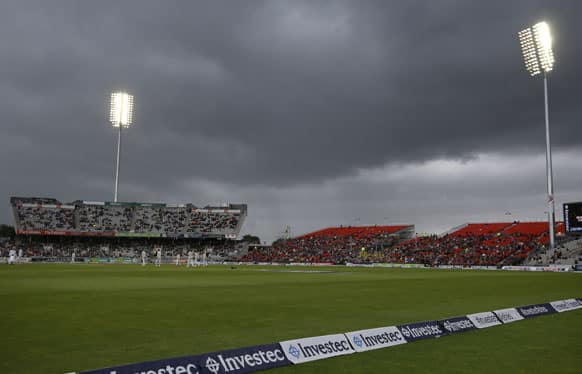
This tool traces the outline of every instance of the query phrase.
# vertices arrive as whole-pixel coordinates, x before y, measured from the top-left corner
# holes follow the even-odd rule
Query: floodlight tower
[[[553,179],[550,136],[550,130],[548,104],[548,90],[547,81],[548,73],[553,70],[554,62],[554,57],[552,49],[552,39],[550,29],[546,22],[539,22],[532,27],[524,30],[518,33],[526,69],[533,78],[543,73],[546,141],[546,169],[547,181],[548,205],[548,216],[550,240],[550,248],[555,249],[555,235],[554,231],[555,219],[555,214],[553,190]]]
[[[122,128],[129,128],[133,120],[133,95],[123,92],[115,92],[111,94],[110,115],[110,121],[113,127],[118,129],[118,142],[117,147],[116,170],[115,180],[114,201],[117,202],[118,198],[118,193],[119,173],[120,163],[121,141]]]

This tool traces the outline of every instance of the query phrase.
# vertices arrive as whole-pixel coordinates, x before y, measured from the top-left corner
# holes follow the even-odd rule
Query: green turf
[[[258,267],[213,267],[192,270],[169,265],[159,268],[127,265],[0,265],[0,373],[62,373],[207,352],[297,338],[448,317],[501,308],[582,296],[582,274],[439,270],[333,268],[339,273],[320,274],[260,272]],[[479,373],[500,372],[519,373],[582,372],[582,310],[520,321],[512,324],[359,354],[273,370],[282,373],[355,373],[388,372]]]

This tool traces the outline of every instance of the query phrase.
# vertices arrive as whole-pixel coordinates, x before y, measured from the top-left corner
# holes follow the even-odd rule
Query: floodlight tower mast
[[[546,22],[539,22],[532,27],[524,30],[518,33],[526,69],[530,74],[533,77],[543,73],[544,95],[545,124],[546,136],[546,169],[547,183],[548,205],[548,215],[550,242],[550,249],[555,249],[555,213],[551,145],[549,116],[548,97],[548,73],[553,70],[555,60],[552,49],[552,39],[549,27]]]
[[[118,129],[118,138],[116,164],[115,184],[114,193],[114,201],[117,202],[118,198],[119,171],[120,167],[121,140],[122,128],[129,128],[133,120],[133,95],[123,92],[115,92],[111,94],[110,115],[110,121],[113,127]]]

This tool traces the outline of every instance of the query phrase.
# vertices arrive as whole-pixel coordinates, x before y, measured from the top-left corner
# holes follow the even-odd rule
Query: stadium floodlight
[[[116,92],[111,94],[110,121],[114,127],[123,127],[127,128],[132,124],[133,116],[133,95],[123,92]]]
[[[518,33],[526,69],[533,77],[543,73],[544,93],[545,124],[546,136],[546,167],[547,183],[548,203],[549,207],[548,211],[548,215],[550,242],[550,249],[555,249],[555,214],[553,190],[553,179],[551,149],[549,116],[548,103],[548,92],[547,77],[549,72],[553,70],[555,60],[552,49],[552,38],[549,25],[545,22],[539,22],[532,27],[524,30]]]
[[[110,121],[113,127],[118,129],[118,140],[116,164],[115,189],[114,190],[114,201],[117,202],[118,194],[119,172],[120,164],[121,138],[122,128],[127,128],[133,123],[133,95],[123,92],[115,92],[111,94],[110,115]]]
[[[524,59],[525,67],[532,76],[535,76],[542,73],[546,74],[552,70],[555,61],[552,49],[552,40],[550,30],[548,24],[545,22],[539,22],[539,23],[518,33]]]

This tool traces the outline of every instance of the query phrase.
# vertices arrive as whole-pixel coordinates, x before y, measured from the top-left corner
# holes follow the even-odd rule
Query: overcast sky
[[[205,204],[227,202],[249,204],[249,214],[243,230],[271,241],[290,225],[293,235],[333,225],[416,223],[417,232],[441,232],[468,221],[543,220],[546,209],[545,144],[542,80],[529,77],[523,66],[516,32],[544,18],[553,30],[556,67],[549,80],[557,214],[561,218],[561,202],[582,200],[582,83],[582,35],[579,24],[582,6],[580,0],[398,1],[313,1],[217,1],[47,1],[3,0],[0,4],[0,198],[0,222],[13,224],[9,196],[48,196],[66,202],[78,199],[112,201],[117,133],[107,122],[110,91],[124,89],[135,95],[135,125],[124,134],[120,182],[120,201],[132,201]]]

